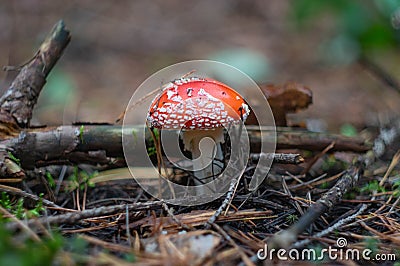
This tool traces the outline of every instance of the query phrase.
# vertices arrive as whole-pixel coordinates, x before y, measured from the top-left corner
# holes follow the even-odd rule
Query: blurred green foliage
[[[336,173],[348,168],[348,163],[344,162],[346,161],[338,160],[333,153],[330,155],[326,156],[323,161],[323,163],[321,167],[324,172],[327,172]]]
[[[326,253],[323,253],[323,248],[321,245],[317,244],[318,245],[312,245],[306,248],[310,249],[311,252],[309,254],[313,257],[309,258],[312,260],[310,262],[313,264],[320,264],[326,262],[328,262],[329,259]],[[313,255],[314,253],[315,255],[315,256]],[[320,259],[323,258],[322,260]]]
[[[71,237],[67,236],[62,236],[58,231],[51,231],[48,236],[39,235],[40,240],[33,240],[25,231],[15,232],[5,228],[5,220],[0,216],[0,265],[26,266],[33,265],[99,265],[93,260],[97,258],[96,254],[103,253],[107,254],[111,253],[106,249],[94,252],[95,249],[84,239],[76,235]],[[130,253],[119,254],[126,262],[135,262],[135,256]]]
[[[262,54],[250,49],[242,48],[234,48],[228,49],[221,50],[209,56],[209,59],[221,62],[235,67],[242,71],[250,77],[257,82],[264,82],[272,73],[272,67],[271,67],[268,59]],[[231,79],[236,77],[226,77],[226,79]],[[236,78],[243,78],[240,76]]]
[[[327,21],[332,22],[334,27],[332,36],[324,43],[322,43],[320,48],[329,61],[335,61],[335,63],[350,63],[360,57],[377,50],[398,49],[400,41],[400,0],[377,0],[373,1],[353,0],[297,0],[293,2],[291,16],[294,22],[299,28],[304,29],[308,27],[313,23],[322,24]]]
[[[40,96],[46,104],[53,106],[60,106],[64,107],[65,103],[71,100],[72,94],[76,92],[76,86],[71,76],[65,71],[57,67],[50,72],[45,89],[42,92]]]
[[[3,224],[0,224],[0,265],[13,265],[17,266],[22,265],[51,265],[58,251],[61,248],[63,241],[60,235],[55,235],[51,238],[45,238],[38,242],[28,239],[17,238],[14,233],[4,228]]]
[[[154,129],[151,129],[153,133],[153,137],[149,139],[147,150],[148,156],[152,156],[156,155],[157,152],[156,148],[156,144],[155,144],[158,140],[160,138],[159,131],[157,128],[152,128]]]
[[[358,135],[357,130],[353,125],[346,123],[347,124],[343,124],[340,129],[340,133],[345,136],[352,137],[354,137]]]
[[[384,192],[386,191],[384,187],[379,185],[379,182],[376,180],[372,180],[374,181],[371,181],[366,184],[361,188],[361,192],[373,193],[376,192]]]
[[[74,236],[65,240],[67,241],[64,249],[68,252],[72,253],[76,255],[84,255],[88,253],[89,251],[89,243],[85,240],[84,239],[79,237]]]
[[[66,190],[71,192],[77,189],[82,190],[84,190],[86,186],[89,187],[93,187],[96,185],[90,180],[99,174],[98,173],[97,171],[90,173],[90,174],[85,171],[80,171],[78,167],[76,166],[75,165],[73,173],[68,177],[69,183]]]
[[[57,121],[64,122],[65,114],[73,116],[77,110],[73,110],[74,104],[78,99],[78,90],[73,78],[68,72],[56,66],[50,73],[45,86],[40,95],[35,112],[35,116],[39,117],[39,123],[55,123],[59,124],[61,122],[54,122]]]
[[[366,249],[368,249],[372,251],[372,255],[374,256],[378,253],[379,249],[379,244],[380,240],[376,238],[371,237],[365,238],[364,242],[365,248]]]
[[[394,192],[393,195],[395,197],[400,197],[400,178],[398,179],[393,182],[393,186],[392,187]]]

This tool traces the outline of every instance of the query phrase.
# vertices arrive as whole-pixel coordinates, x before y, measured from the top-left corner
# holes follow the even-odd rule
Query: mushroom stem
[[[185,149],[192,153],[193,167],[195,178],[195,185],[200,186],[210,181],[206,179],[214,175],[219,174],[223,166],[221,162],[223,159],[222,149],[220,143],[224,143],[223,134],[223,127],[210,130],[189,130],[183,132],[182,137]],[[207,191],[212,191],[212,187],[207,189],[199,188],[199,193],[203,194]],[[215,164],[213,164],[213,158],[217,159]],[[214,165],[218,165],[219,167],[213,169]]]

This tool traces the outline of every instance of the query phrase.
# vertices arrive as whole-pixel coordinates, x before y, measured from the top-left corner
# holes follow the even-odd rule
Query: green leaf
[[[84,125],[81,125],[80,129],[79,130],[79,135],[81,143],[84,143],[83,135],[84,131]]]
[[[55,188],[56,186],[55,180],[54,179],[51,174],[52,173],[46,172],[46,174],[45,174],[50,187],[51,188]]]
[[[16,158],[10,151],[6,152],[8,153],[8,156],[9,158],[20,166],[20,159]]]
[[[6,192],[2,192],[1,195],[0,205],[4,208],[8,210],[10,210],[12,206],[11,205],[11,201],[8,194]]]
[[[23,198],[21,198],[17,201],[17,205],[16,203],[14,210],[11,212],[17,217],[15,218],[21,219],[25,217],[25,210],[23,206],[24,202]]]

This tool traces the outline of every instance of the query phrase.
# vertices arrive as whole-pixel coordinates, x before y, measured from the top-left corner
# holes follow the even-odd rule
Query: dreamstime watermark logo
[[[227,193],[231,179],[237,179],[244,173],[250,154],[250,145],[251,141],[246,127],[240,119],[241,112],[246,110],[239,110],[238,123],[229,124],[222,122],[225,131],[228,135],[231,143],[230,148],[229,159],[223,170],[213,169],[214,179],[208,180],[204,184],[200,182],[193,186],[181,182],[177,182],[172,170],[190,171],[200,169],[197,161],[218,164],[217,153],[206,153],[204,146],[213,145],[213,150],[218,151],[217,139],[222,137],[204,137],[198,141],[201,154],[197,157],[192,155],[193,159],[187,158],[180,145],[183,135],[191,135],[193,131],[187,128],[183,130],[182,125],[198,123],[208,124],[213,122],[203,121],[205,117],[198,116],[194,118],[191,114],[188,106],[197,105],[214,112],[211,116],[221,114],[223,120],[226,114],[238,113],[238,107],[230,104],[223,106],[211,96],[208,102],[201,99],[208,92],[200,86],[207,86],[198,83],[198,97],[191,97],[191,87],[185,87],[185,92],[189,97],[183,100],[179,108],[175,108],[176,114],[171,115],[172,111],[160,100],[162,93],[166,92],[167,98],[176,101],[181,100],[179,95],[175,95],[173,91],[167,91],[180,86],[184,80],[179,80],[183,77],[194,80],[198,79],[215,80],[233,89],[238,95],[232,98],[239,100],[239,94],[247,103],[262,129],[257,135],[260,141],[257,145],[262,153],[274,153],[276,144],[276,133],[273,115],[266,99],[261,90],[253,80],[241,71],[229,65],[214,61],[202,60],[196,60],[176,64],[165,68],[152,75],[138,87],[132,96],[126,110],[123,122],[123,146],[125,158],[131,174],[142,188],[151,195],[172,204],[183,205],[199,205],[216,199]],[[153,142],[153,146],[158,146],[154,139],[154,132],[150,132],[147,122],[150,111],[150,107],[154,105],[154,101],[159,105],[167,107],[163,109],[162,114],[171,123],[180,122],[181,128],[172,128],[167,125],[155,132],[160,141],[158,151],[163,151],[162,164],[157,154],[157,163],[150,155],[154,150],[149,150],[149,143]],[[273,157],[261,157],[257,164],[249,185],[249,190],[255,190],[262,182],[266,176],[272,163]],[[194,145],[194,137],[192,136],[189,144]],[[221,92],[223,97],[228,96]],[[160,116],[161,112],[156,114]]]
[[[318,261],[327,260],[348,260],[357,261],[361,260],[370,261],[396,261],[396,254],[374,254],[372,250],[367,248],[362,250],[349,248],[346,248],[348,244],[347,239],[341,237],[336,240],[336,247],[329,246],[328,248],[324,248],[320,250],[313,249],[307,248],[301,250],[293,249],[285,250],[287,249],[268,249],[267,243],[263,248],[258,250],[257,255],[258,259],[263,260],[271,260],[275,258],[285,261],[288,260],[308,260]]]

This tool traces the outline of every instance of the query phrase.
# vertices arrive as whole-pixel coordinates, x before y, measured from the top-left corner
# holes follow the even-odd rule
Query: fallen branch
[[[9,157],[8,150],[20,161],[21,165],[24,169],[32,169],[35,167],[40,167],[53,164],[76,164],[80,163],[101,164],[106,164],[110,162],[109,157],[123,157],[122,143],[121,142],[122,135],[121,127],[103,126],[63,126],[56,128],[46,129],[46,131],[24,131],[16,138],[8,139],[1,142],[0,151],[4,156],[1,161]]]
[[[10,156],[6,153],[10,151],[14,156],[20,160],[22,168],[29,169],[54,164],[74,164],[79,163],[102,164],[107,164],[111,162],[110,157],[123,157],[122,138],[122,126],[101,125],[91,126],[62,126],[55,128],[49,128],[33,131],[22,131],[18,137],[4,140],[0,144],[0,163]],[[281,131],[277,130],[277,148],[282,148],[301,149],[307,147],[311,150],[319,150],[326,143],[331,144],[334,140],[335,144],[334,150],[341,150],[363,151],[369,148],[368,143],[358,138],[351,138],[325,133],[318,133]],[[255,149],[260,146],[260,130],[250,126],[247,130],[249,135],[250,145]],[[145,138],[150,140],[150,135],[144,134],[143,126],[131,126],[127,131],[134,131],[138,140]],[[272,142],[275,138],[275,133],[266,129],[261,132],[264,136],[263,142]],[[286,158],[276,158],[277,161],[291,160],[295,163],[301,162],[300,158],[295,156],[287,155]]]
[[[65,28],[64,21],[59,21],[54,27],[48,36],[44,41],[35,55],[21,70],[8,89],[0,99],[0,121],[2,124],[1,132],[4,136],[18,134],[17,128],[27,128],[32,117],[32,112],[41,91],[46,81],[47,76],[64,51],[70,40],[70,33]]]
[[[316,151],[320,151],[324,149],[329,145],[334,142],[334,146],[330,151],[342,151],[365,152],[371,148],[371,145],[364,139],[357,137],[348,137],[335,134],[312,132],[305,130],[296,130],[291,128],[277,127],[276,132],[276,141],[278,149],[298,149]],[[246,128],[249,133],[250,137],[251,150],[254,152],[260,151],[260,146],[262,141],[266,142],[270,141],[273,137],[274,132],[264,127],[259,128],[258,126],[247,126]]]
[[[70,40],[70,33],[65,28],[63,21],[59,21],[53,28],[48,36],[41,45],[33,58],[26,64],[22,68],[8,89],[0,99],[0,139],[4,139],[17,136],[21,129],[28,127],[32,116],[33,109],[36,103],[40,93],[46,81],[47,76],[64,51]],[[0,150],[0,176],[16,178],[21,177],[25,177],[25,173],[13,161],[5,146],[1,145]],[[9,66],[4,70],[10,70]]]

